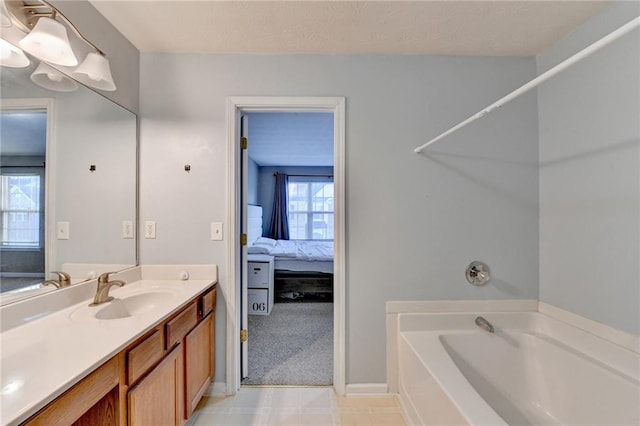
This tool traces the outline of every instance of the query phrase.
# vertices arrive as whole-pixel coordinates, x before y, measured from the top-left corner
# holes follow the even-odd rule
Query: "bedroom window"
[[[1,215],[1,245],[5,247],[40,247],[40,175],[2,175],[0,183],[2,192],[0,203]]]
[[[333,240],[334,236],[333,228],[334,204],[334,189],[332,181],[305,180],[301,178],[294,180],[290,178],[288,185],[288,198],[289,202],[288,215],[290,240]]]

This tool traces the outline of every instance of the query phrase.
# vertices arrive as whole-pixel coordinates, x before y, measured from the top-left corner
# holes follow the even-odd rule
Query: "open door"
[[[240,244],[241,250],[241,321],[241,346],[240,350],[241,356],[241,379],[248,377],[248,279],[247,256],[247,243],[246,239],[248,232],[248,145],[248,116],[244,115],[241,118],[241,139],[240,143],[241,149],[241,195],[240,199],[241,207],[241,226],[242,244]]]

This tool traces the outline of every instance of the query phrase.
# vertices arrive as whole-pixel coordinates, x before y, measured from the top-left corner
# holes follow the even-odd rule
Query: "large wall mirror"
[[[25,68],[0,67],[1,116],[0,121],[1,213],[0,274],[0,305],[55,290],[53,285],[43,285],[44,281],[54,278],[53,270],[69,273],[73,284],[92,278],[103,272],[123,269],[137,264],[136,232],[137,158],[137,122],[135,114],[82,85],[71,82],[76,89],[64,92],[48,90],[33,83],[30,77],[38,65],[38,61],[31,58],[31,65]]]

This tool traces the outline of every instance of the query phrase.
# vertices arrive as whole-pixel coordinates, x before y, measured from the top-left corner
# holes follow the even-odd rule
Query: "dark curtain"
[[[287,207],[288,203],[287,194],[287,186],[288,178],[286,174],[279,173],[275,172],[275,190],[272,215],[268,238],[287,240],[289,239],[288,218],[288,214]]]

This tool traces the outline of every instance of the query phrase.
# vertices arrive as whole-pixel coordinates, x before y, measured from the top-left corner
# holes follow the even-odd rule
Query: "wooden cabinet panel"
[[[65,393],[47,406],[33,417],[23,424],[28,426],[42,425],[46,426],[55,424],[66,425],[72,424],[79,419],[89,410],[114,389],[118,385],[119,379],[119,368],[120,364],[115,356],[84,379],[75,385]]]
[[[104,397],[75,422],[74,422],[72,426],[114,426],[118,425],[119,417],[118,413],[119,399],[118,401],[119,392],[117,388],[114,388],[111,392]]]
[[[215,309],[216,301],[216,291],[215,289],[202,296],[201,302],[202,303],[201,316],[202,318],[207,316],[211,312]]]
[[[131,385],[143,375],[161,359],[164,353],[161,330],[157,330],[133,348],[127,351],[127,362],[128,368],[127,383]]]
[[[182,425],[183,391],[183,364],[182,347],[178,346],[148,375],[129,391],[128,396],[129,426],[142,426],[147,425],[151,426]]]
[[[213,342],[214,324],[213,315],[209,315],[190,333],[186,336],[185,343],[185,371],[186,393],[186,414],[185,419],[189,417],[196,407],[200,399],[213,379],[214,374],[213,367],[214,349]]]
[[[195,302],[194,302],[174,318],[167,322],[166,327],[166,338],[167,344],[166,348],[169,349],[181,341],[184,337],[198,322],[197,307]]]

